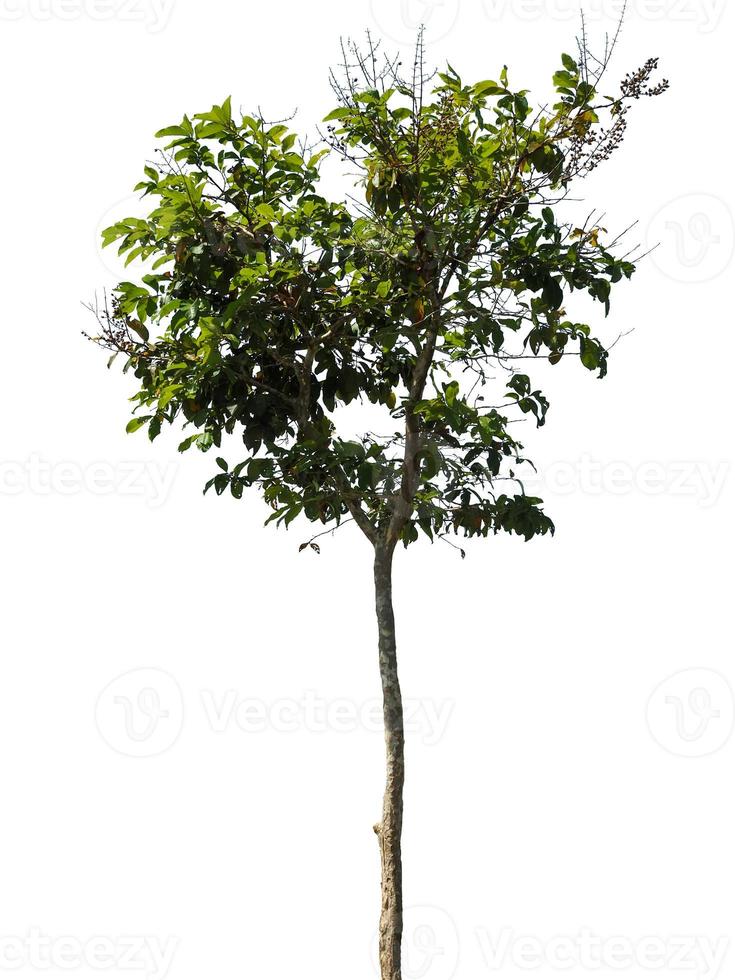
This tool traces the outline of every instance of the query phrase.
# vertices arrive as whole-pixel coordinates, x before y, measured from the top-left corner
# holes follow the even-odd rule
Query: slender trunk
[[[401,948],[403,925],[401,838],[403,814],[404,754],[403,709],[397,667],[395,628],[392,600],[392,564],[393,548],[376,545],[374,571],[377,616],[379,635],[379,661],[383,695],[386,754],[386,780],[382,820],[374,829],[378,836],[381,856],[381,912],[379,932],[379,953],[381,980],[401,980]]]

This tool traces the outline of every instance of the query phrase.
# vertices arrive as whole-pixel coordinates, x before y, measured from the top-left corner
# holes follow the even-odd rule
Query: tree
[[[603,163],[622,142],[631,102],[664,92],[668,82],[652,83],[655,59],[626,77],[614,97],[597,94],[615,42],[597,60],[582,40],[553,77],[554,103],[534,110],[525,91],[512,88],[506,67],[496,79],[466,85],[451,65],[436,75],[426,72],[422,36],[409,72],[368,37],[367,46],[345,45],[341,72],[330,76],[337,101],[320,148],[300,145],[286,122],[269,123],[260,115],[234,114],[230,100],[157,133],[166,143],[136,189],[155,203],[147,217],[122,220],[104,232],[104,245],[119,242],[119,254],[150,263],[140,282],[120,282],[110,302],[95,308],[100,330],[94,339],[132,370],[138,386],[129,433],[145,426],[151,439],[179,419],[192,430],[178,448],[210,451],[241,438],[234,463],[218,455],[216,472],[204,488],[240,498],[247,487],[258,486],[272,511],[268,521],[288,526],[299,517],[329,529],[353,521],[373,548],[375,598],[384,711],[387,772],[382,818],[376,826],[382,865],[382,903],[379,936],[382,979],[397,980],[401,976],[404,737],[391,582],[394,551],[425,535],[432,540],[458,534],[471,539],[507,531],[529,539],[555,531],[540,499],[526,494],[522,481],[525,459],[514,425],[526,416],[543,426],[550,403],[525,370],[525,361],[574,359],[602,378],[607,371],[608,347],[565,311],[573,292],[587,293],[609,313],[611,287],[634,274],[635,265],[591,216],[579,227],[560,216],[572,182]],[[318,192],[321,160],[332,153],[357,170],[362,197],[331,202]],[[344,438],[339,427],[343,408],[354,402],[383,406],[387,432]],[[300,547],[318,551],[317,534]]]

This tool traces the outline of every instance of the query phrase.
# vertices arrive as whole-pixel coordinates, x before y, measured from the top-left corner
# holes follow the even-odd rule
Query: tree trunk
[[[393,547],[380,545],[376,545],[374,571],[377,617],[379,633],[379,659],[383,696],[386,755],[386,780],[382,821],[374,828],[379,840],[381,859],[381,913],[379,931],[379,955],[381,980],[401,980],[401,948],[403,925],[401,837],[403,814],[404,751],[403,709],[397,667],[395,628],[392,600],[392,567]]]

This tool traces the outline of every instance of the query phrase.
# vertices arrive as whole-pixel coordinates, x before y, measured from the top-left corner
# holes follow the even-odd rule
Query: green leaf
[[[323,120],[325,122],[343,119],[351,116],[354,114],[355,110],[348,108],[342,107],[335,109],[326,116]]]
[[[165,389],[161,394],[158,401],[158,406],[159,410],[165,409],[175,396],[180,389],[180,385],[172,385]]]
[[[143,341],[147,342],[150,336],[149,331],[139,320],[132,318],[128,320],[128,325],[131,330],[139,336],[140,336]]]
[[[171,136],[187,136],[187,130],[180,125],[178,126],[170,126],[160,130],[155,133],[155,138],[163,138]]]
[[[500,86],[495,81],[487,80],[475,84],[472,90],[474,95],[480,97],[491,95],[502,95],[507,94],[507,89]]]
[[[126,426],[126,432],[129,434],[133,433],[137,431],[150,421],[153,416],[147,415],[149,416],[142,416],[131,419]]]
[[[543,288],[542,297],[545,304],[553,309],[557,309],[561,307],[564,299],[564,295],[563,290],[558,280],[550,277],[547,280]]]
[[[311,168],[315,167],[321,160],[331,152],[329,148],[325,148],[312,155],[307,162],[307,166]]]
[[[195,443],[198,438],[198,433],[188,437],[179,444],[178,448],[178,452],[182,453],[186,451]]]
[[[160,434],[162,422],[162,417],[159,415],[155,415],[151,420],[148,429],[148,434],[150,441],[154,441],[158,436]]]
[[[276,218],[276,212],[273,207],[265,203],[262,203],[257,205],[255,209],[260,216],[265,219],[266,222],[273,222]]]
[[[596,370],[600,364],[600,352],[599,347],[596,342],[583,336],[580,341],[580,356],[582,364],[589,370]]]

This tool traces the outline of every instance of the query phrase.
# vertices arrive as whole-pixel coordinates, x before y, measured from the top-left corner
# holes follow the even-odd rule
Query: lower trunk
[[[377,619],[379,632],[379,659],[383,696],[386,755],[386,780],[382,820],[375,828],[379,840],[381,857],[381,912],[379,932],[379,955],[381,980],[401,980],[401,947],[403,926],[401,838],[403,814],[404,751],[403,709],[397,667],[394,615],[392,604],[392,548],[387,550],[377,547],[374,568]]]

